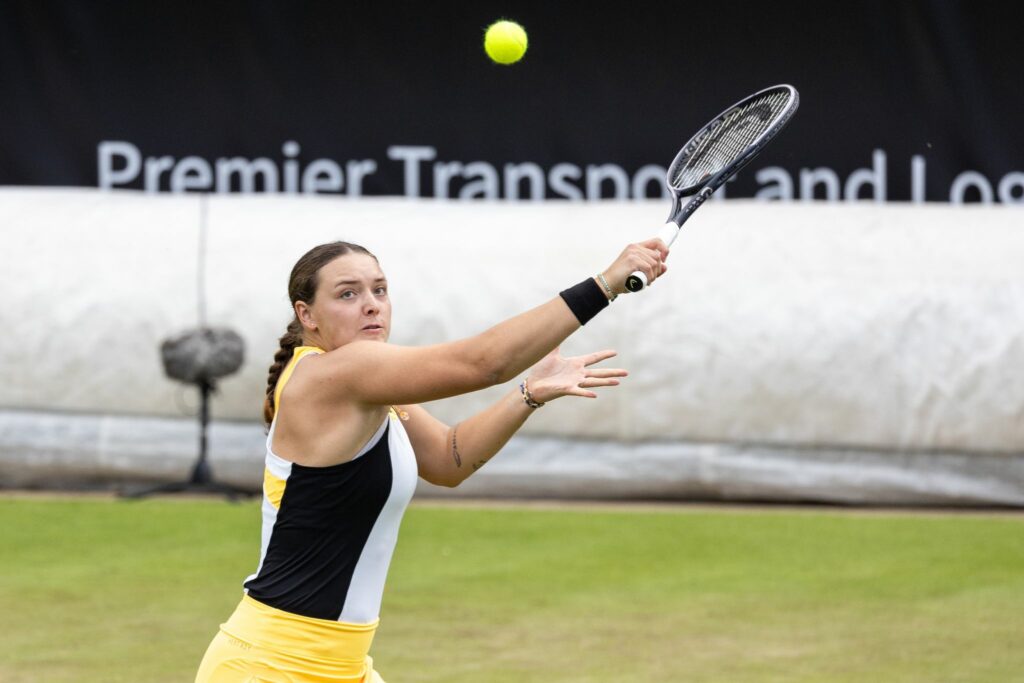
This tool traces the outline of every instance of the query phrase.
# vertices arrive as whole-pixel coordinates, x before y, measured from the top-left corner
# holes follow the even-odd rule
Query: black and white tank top
[[[359,624],[374,623],[378,618],[385,580],[397,539],[402,516],[415,489],[418,470],[413,449],[399,417],[393,409],[370,439],[351,461],[326,467],[300,466],[276,455],[272,448],[276,415],[267,438],[262,510],[262,542],[258,569],[243,583],[247,594],[265,605],[303,616]],[[317,347],[298,347],[278,382],[275,405],[279,407],[280,393],[298,362],[307,354],[324,352]]]

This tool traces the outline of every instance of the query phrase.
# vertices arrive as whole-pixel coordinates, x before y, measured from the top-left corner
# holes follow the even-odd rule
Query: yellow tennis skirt
[[[385,683],[373,670],[372,659],[368,654],[378,622],[362,625],[311,618],[293,614],[264,605],[246,595],[228,620],[223,624],[207,650],[195,679],[196,683]]]

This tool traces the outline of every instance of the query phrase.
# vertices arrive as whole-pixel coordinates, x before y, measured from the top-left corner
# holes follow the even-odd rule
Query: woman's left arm
[[[410,417],[404,424],[416,455],[420,476],[432,484],[451,487],[458,485],[490,460],[505,444],[535,410],[527,404],[518,385],[494,404],[472,417],[453,426],[447,425],[432,416],[420,405],[400,406]],[[532,401],[545,403],[564,396],[597,397],[592,388],[618,385],[618,378],[628,375],[625,370],[612,368],[594,368],[590,366],[615,356],[615,351],[602,351],[575,357],[562,358],[556,348],[529,371],[526,382]]]

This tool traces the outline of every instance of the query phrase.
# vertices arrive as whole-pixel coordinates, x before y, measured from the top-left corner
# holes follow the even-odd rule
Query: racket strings
[[[791,102],[790,93],[785,90],[777,90],[765,94],[729,111],[708,127],[704,135],[691,143],[693,148],[684,157],[679,169],[673,176],[673,186],[679,189],[696,185],[733,163],[779,120]]]

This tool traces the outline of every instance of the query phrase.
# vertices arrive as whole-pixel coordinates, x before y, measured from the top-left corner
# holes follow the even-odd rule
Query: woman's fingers
[[[643,263],[647,266],[639,269],[648,277],[650,283],[662,275],[665,271],[665,267],[664,262],[668,255],[668,251],[664,244],[658,238],[647,242],[641,243],[639,256],[643,258]]]
[[[641,242],[640,245],[658,253],[661,260],[666,260],[670,252],[670,251],[667,245],[659,238],[655,237]]]
[[[610,378],[586,378],[576,386],[583,388],[592,388],[608,386],[615,386],[619,385],[618,379]]]
[[[567,395],[590,398],[597,398],[597,394],[589,390],[597,388],[615,386],[620,384],[619,378],[628,376],[628,372],[622,368],[592,368],[588,366],[616,357],[617,353],[614,349],[606,349],[579,356],[558,359],[563,366],[545,377],[557,392],[555,397]],[[537,383],[543,378],[537,378],[530,386],[539,390],[544,385]]]
[[[608,349],[583,355],[577,358],[582,361],[584,366],[589,366],[616,356],[618,352]]]
[[[628,372],[624,369],[616,368],[594,368],[585,371],[585,377],[601,378],[618,377],[623,377],[628,376]]]
[[[633,265],[634,270],[638,270],[646,275],[648,282],[652,282],[656,277],[656,271],[660,270],[656,257],[647,251],[638,250],[634,255]]]

